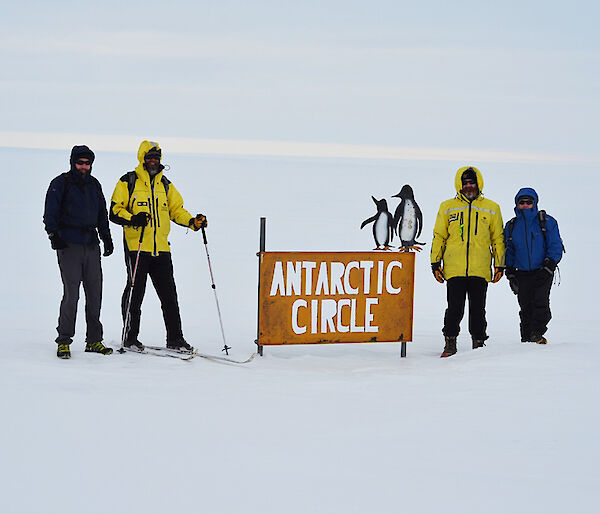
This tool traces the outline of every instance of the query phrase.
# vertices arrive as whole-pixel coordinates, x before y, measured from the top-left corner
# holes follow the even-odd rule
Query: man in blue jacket
[[[506,224],[504,231],[506,250],[505,258],[506,268],[506,275],[512,290],[517,296],[520,308],[520,321],[521,341],[546,344],[547,340],[544,336],[551,317],[549,298],[555,270],[564,250],[557,223],[553,217],[546,215],[545,211],[538,211],[538,195],[533,188],[521,188],[515,198],[515,217]]]
[[[106,203],[100,183],[90,174],[95,155],[86,145],[73,147],[70,159],[70,170],[53,179],[47,191],[43,221],[50,240],[52,249],[57,251],[58,262],[63,284],[63,296],[60,306],[56,343],[58,344],[57,357],[65,359],[70,358],[70,345],[75,332],[77,305],[79,297],[80,284],[83,283],[86,301],[85,309],[87,326],[85,351],[109,355],[113,350],[102,345],[103,329],[100,319],[102,292],[102,274],[98,233],[104,244],[104,256],[110,256],[114,249],[109,227]]]

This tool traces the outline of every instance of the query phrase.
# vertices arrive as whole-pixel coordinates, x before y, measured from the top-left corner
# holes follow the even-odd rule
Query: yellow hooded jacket
[[[170,231],[170,220],[182,226],[197,230],[190,222],[192,218],[191,214],[183,207],[183,198],[171,182],[163,177],[162,170],[152,178],[144,167],[144,159],[149,150],[153,148],[160,149],[159,144],[148,141],[142,141],[138,151],[138,165],[135,169],[136,178],[135,187],[131,195],[129,194],[127,174],[121,177],[114,190],[111,200],[110,220],[118,224],[123,225],[125,240],[130,251],[137,251],[141,232],[141,228],[131,226],[131,217],[140,212],[147,212],[150,216],[150,221],[145,228],[140,251],[150,253],[155,256],[162,252],[170,252],[170,247],[167,238]]]
[[[499,205],[482,196],[484,181],[481,173],[476,167],[471,167],[475,171],[480,194],[471,202],[461,193],[462,185],[461,176],[469,167],[463,167],[457,171],[455,179],[456,197],[443,202],[440,206],[435,223],[431,254],[431,263],[443,261],[443,272],[446,280],[458,276],[472,276],[481,277],[489,282],[492,278],[491,266],[493,257],[495,267],[504,267],[504,255],[505,251],[503,231],[503,222]]]

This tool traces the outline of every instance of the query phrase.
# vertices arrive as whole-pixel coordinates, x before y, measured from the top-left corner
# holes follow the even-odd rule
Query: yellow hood
[[[143,164],[145,156],[150,150],[154,148],[154,149],[161,150],[159,143],[151,141],[145,140],[140,144],[138,151],[137,157],[140,164]]]
[[[483,190],[484,182],[482,175],[479,169],[473,166],[466,166],[460,168],[457,172],[455,178],[455,187],[458,194],[461,195],[462,183],[461,179],[464,172],[470,168],[474,171],[476,175],[478,188],[479,190],[479,194],[482,194]]]

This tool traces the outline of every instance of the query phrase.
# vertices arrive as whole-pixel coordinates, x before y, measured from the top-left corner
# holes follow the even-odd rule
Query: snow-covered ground
[[[168,175],[182,193],[190,213],[203,212],[209,218],[208,240],[227,338],[235,358],[245,358],[255,351],[258,228],[260,216],[267,216],[267,250],[371,250],[371,230],[359,231],[360,222],[375,212],[371,196],[388,198],[410,183],[424,215],[426,250],[416,258],[414,336],[405,359],[399,358],[399,344],[345,345],[265,348],[265,356],[242,366],[219,364],[200,359],[187,362],[131,354],[104,356],[84,353],[83,299],[71,361],[56,359],[54,339],[61,289],[56,258],[42,227],[43,200],[49,180],[67,168],[68,152],[0,149],[7,189],[2,206],[2,255],[0,398],[0,513],[362,513],[597,512],[600,505],[598,385],[600,353],[596,329],[598,278],[595,261],[599,248],[594,191],[600,186],[596,167],[567,165],[214,157],[174,155],[164,148],[165,162],[172,166]],[[465,319],[457,356],[440,360],[445,289],[431,277],[428,255],[438,203],[454,195],[455,169],[464,164],[479,165],[486,182],[484,192],[502,206],[504,221],[512,217],[513,195],[522,186],[534,186],[540,195],[540,206],[558,219],[567,252],[560,267],[562,283],[551,291],[553,314],[546,347],[519,343],[517,303],[505,280],[488,288],[488,345],[481,350],[471,351]],[[219,353],[222,343],[201,236],[173,225],[171,238],[185,337],[204,353]],[[125,281],[120,228],[111,224],[117,250],[103,262],[105,286],[102,318],[107,343],[117,347],[120,336],[119,300]],[[136,147],[128,154],[98,152],[94,170],[108,198],[121,173],[135,166]],[[144,305],[140,340],[148,344],[164,344],[164,326],[155,293],[149,285]]]

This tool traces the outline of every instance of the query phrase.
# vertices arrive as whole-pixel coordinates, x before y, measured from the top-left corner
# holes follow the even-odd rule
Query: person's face
[[[90,171],[91,165],[91,161],[87,158],[80,158],[75,161],[75,169],[83,175],[84,175]]]
[[[518,207],[520,210],[533,208],[533,200],[529,198],[520,198],[518,202]]]
[[[478,193],[478,187],[475,179],[467,178],[463,179],[461,192],[467,199],[471,200],[477,197]]]
[[[146,156],[145,159],[145,166],[147,170],[150,174],[154,174],[155,173],[159,170],[160,160],[157,156]]]

